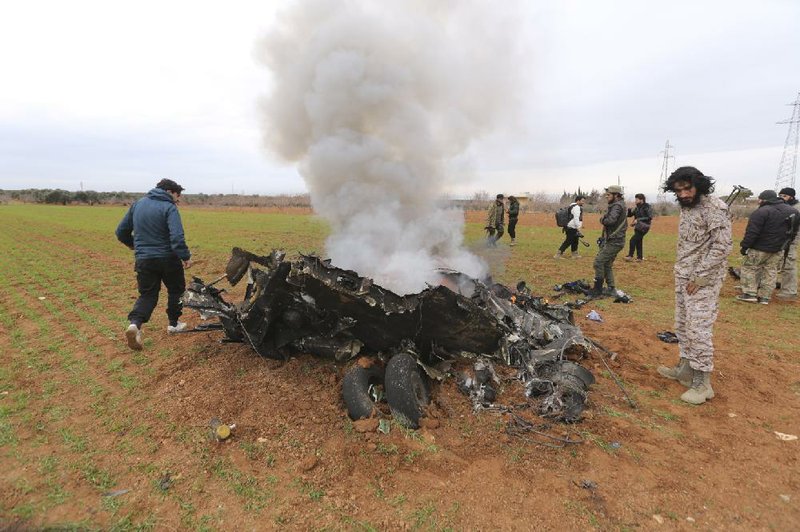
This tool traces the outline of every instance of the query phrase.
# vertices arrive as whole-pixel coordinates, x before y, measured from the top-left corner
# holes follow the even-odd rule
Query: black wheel
[[[383,369],[378,365],[374,365],[366,368],[359,365],[355,365],[347,371],[343,379],[342,386],[342,394],[349,416],[352,420],[356,420],[371,417],[377,413],[377,408],[375,403],[370,395],[369,390],[371,385],[383,383],[384,375]]]
[[[423,410],[430,400],[425,380],[414,357],[406,353],[400,353],[391,358],[386,367],[385,380],[386,397],[393,416],[399,423],[408,428],[418,428],[420,419],[423,414]]]

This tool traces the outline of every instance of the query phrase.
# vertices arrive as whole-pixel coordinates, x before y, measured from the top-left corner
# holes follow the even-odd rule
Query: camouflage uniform
[[[781,284],[781,288],[778,295],[784,297],[788,297],[797,296],[797,286],[798,282],[797,275],[797,250],[800,239],[800,232],[797,233],[789,248],[785,263],[783,261],[783,253],[781,253],[781,262],[779,267],[783,266],[777,277]],[[791,206],[800,212],[800,202],[795,201]]]
[[[675,331],[679,341],[680,356],[688,360],[691,368],[705,372],[713,372],[713,354],[712,331],[719,307],[719,293],[726,273],[727,259],[732,247],[731,222],[727,206],[721,199],[703,194],[698,203],[690,207],[681,207],[676,262],[674,267],[676,300]],[[701,287],[690,296],[685,288],[690,281]]]
[[[771,253],[750,248],[745,255],[740,272],[742,293],[746,295],[755,296],[761,299],[769,300],[776,282],[784,255],[783,251],[775,252]]]
[[[488,212],[486,226],[487,229],[491,228],[489,239],[490,243],[495,243],[497,241],[503,236],[504,232],[505,204],[500,199],[492,203]]]

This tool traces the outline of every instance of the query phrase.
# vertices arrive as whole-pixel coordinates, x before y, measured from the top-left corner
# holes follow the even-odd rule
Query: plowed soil
[[[497,403],[517,406],[519,414],[539,427],[541,434],[509,435],[509,415],[489,411],[475,412],[452,378],[433,386],[434,400],[424,427],[414,432],[391,423],[388,435],[377,431],[372,424],[348,420],[341,398],[341,381],[346,366],[300,354],[284,362],[263,359],[242,344],[221,343],[218,331],[167,336],[163,300],[145,330],[145,351],[133,354],[123,343],[124,320],[136,294],[130,254],[112,238],[122,209],[1,206],[0,303],[0,528],[177,529],[439,529],[520,530],[543,529],[800,529],[800,441],[780,438],[800,433],[800,355],[798,344],[799,305],[776,301],[767,306],[734,302],[736,281],[726,280],[715,335],[714,399],[698,408],[679,401],[682,385],[658,377],[655,367],[677,362],[677,345],[660,342],[655,333],[672,329],[672,275],[677,217],[659,217],[645,240],[645,262],[616,261],[618,285],[634,298],[630,305],[598,300],[574,312],[583,332],[615,354],[594,351],[582,363],[596,375],[584,419],[572,426],[547,421],[528,410],[518,382],[504,380]],[[192,273],[210,281],[224,269],[227,247],[238,245],[264,254],[272,248],[320,249],[325,235],[308,229],[312,217],[302,212],[223,211],[242,220],[223,226],[220,211],[184,209],[184,223],[199,264]],[[564,301],[576,298],[553,291],[553,284],[590,277],[595,247],[581,249],[582,259],[553,259],[560,237],[549,214],[524,214],[517,229],[518,246],[486,250],[481,244],[482,213],[468,213],[467,241],[493,265],[496,278],[510,285],[524,278],[536,293]],[[212,419],[234,426],[231,438],[221,442],[211,436]],[[266,224],[281,222],[292,229],[262,237]],[[587,216],[587,237],[599,233],[596,217]],[[588,310],[598,310],[604,322],[587,320]],[[190,326],[201,323],[197,314],[185,313]],[[552,448],[564,437],[581,443]],[[736,222],[737,241],[743,232],[744,221]],[[605,365],[618,377],[630,401]]]

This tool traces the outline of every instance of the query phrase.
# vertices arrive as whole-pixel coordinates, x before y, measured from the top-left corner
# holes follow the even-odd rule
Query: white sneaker
[[[187,324],[183,322],[176,322],[178,323],[174,326],[168,325],[167,330],[168,333],[172,334],[173,333],[177,333],[182,332],[187,329]]]
[[[143,346],[142,333],[140,329],[134,324],[130,324],[125,333],[127,343],[130,349],[135,350],[142,350]]]

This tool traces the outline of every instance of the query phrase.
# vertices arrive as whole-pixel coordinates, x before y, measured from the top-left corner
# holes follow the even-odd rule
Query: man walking
[[[613,185],[605,188],[605,198],[608,204],[608,209],[599,221],[603,227],[603,232],[599,243],[600,249],[593,263],[595,273],[594,284],[592,295],[597,296],[604,294],[613,296],[616,292],[616,288],[613,270],[613,263],[625,244],[627,224],[625,207],[622,186]],[[608,288],[603,291],[603,282]]]
[[[788,228],[787,219],[798,211],[788,205],[772,190],[765,190],[758,196],[759,206],[750,216],[741,245],[741,254],[745,256],[741,269],[741,278],[742,294],[735,298],[739,301],[754,303],[769,304],[771,294],[775,287],[778,274],[783,258],[784,245],[787,244]]]
[[[789,245],[788,250],[784,252],[781,267],[778,278],[780,285],[780,290],[776,296],[779,299],[788,301],[797,300],[797,255],[798,241],[800,241],[800,232],[792,240]],[[798,211],[798,217],[800,217],[800,202],[794,197],[796,196],[795,189],[787,187],[780,190],[779,195],[784,201],[788,205]]]
[[[508,217],[508,233],[511,238],[510,246],[515,246],[516,244],[515,240],[516,234],[515,229],[518,221],[519,211],[519,202],[515,196],[509,196]]]
[[[488,235],[488,243],[492,246],[496,246],[496,242],[501,238],[504,233],[504,215],[505,213],[504,194],[497,194],[495,202],[490,205],[487,218],[486,228]]]
[[[171,179],[162,179],[146,196],[133,203],[116,230],[117,239],[135,252],[135,267],[139,296],[128,316],[130,324],[125,333],[128,346],[134,350],[141,350],[143,346],[141,329],[144,323],[148,322],[157,303],[162,281],[168,293],[167,315],[169,322],[167,333],[181,332],[187,324],[177,321],[182,314],[181,297],[185,289],[184,269],[191,266],[191,255],[184,239],[184,232],[177,204],[184,188]]]
[[[630,226],[634,228],[634,236],[631,237],[629,245],[629,251],[625,260],[629,261],[633,260],[634,251],[636,251],[637,259],[640,263],[643,259],[643,237],[649,232],[652,221],[652,208],[646,201],[644,194],[639,193],[635,195],[635,205],[634,209],[628,209],[627,217],[633,217],[634,219]]]
[[[719,309],[719,293],[726,273],[727,259],[732,247],[731,222],[727,204],[712,195],[714,180],[693,167],[680,167],[672,173],[664,186],[664,191],[674,192],[681,208],[676,259],[674,268],[676,301],[675,314],[675,332],[679,342],[679,363],[674,367],[660,366],[657,370],[661,376],[678,381],[689,389],[681,395],[681,400],[691,404],[699,405],[714,397],[710,376],[714,368],[713,355],[712,331]]]
[[[572,258],[580,258],[578,251],[578,246],[580,235],[580,231],[582,227],[582,208],[585,202],[585,197],[582,195],[576,195],[573,203],[569,207],[570,218],[564,230],[566,236],[554,258],[563,258],[563,254],[569,246],[571,253]]]

